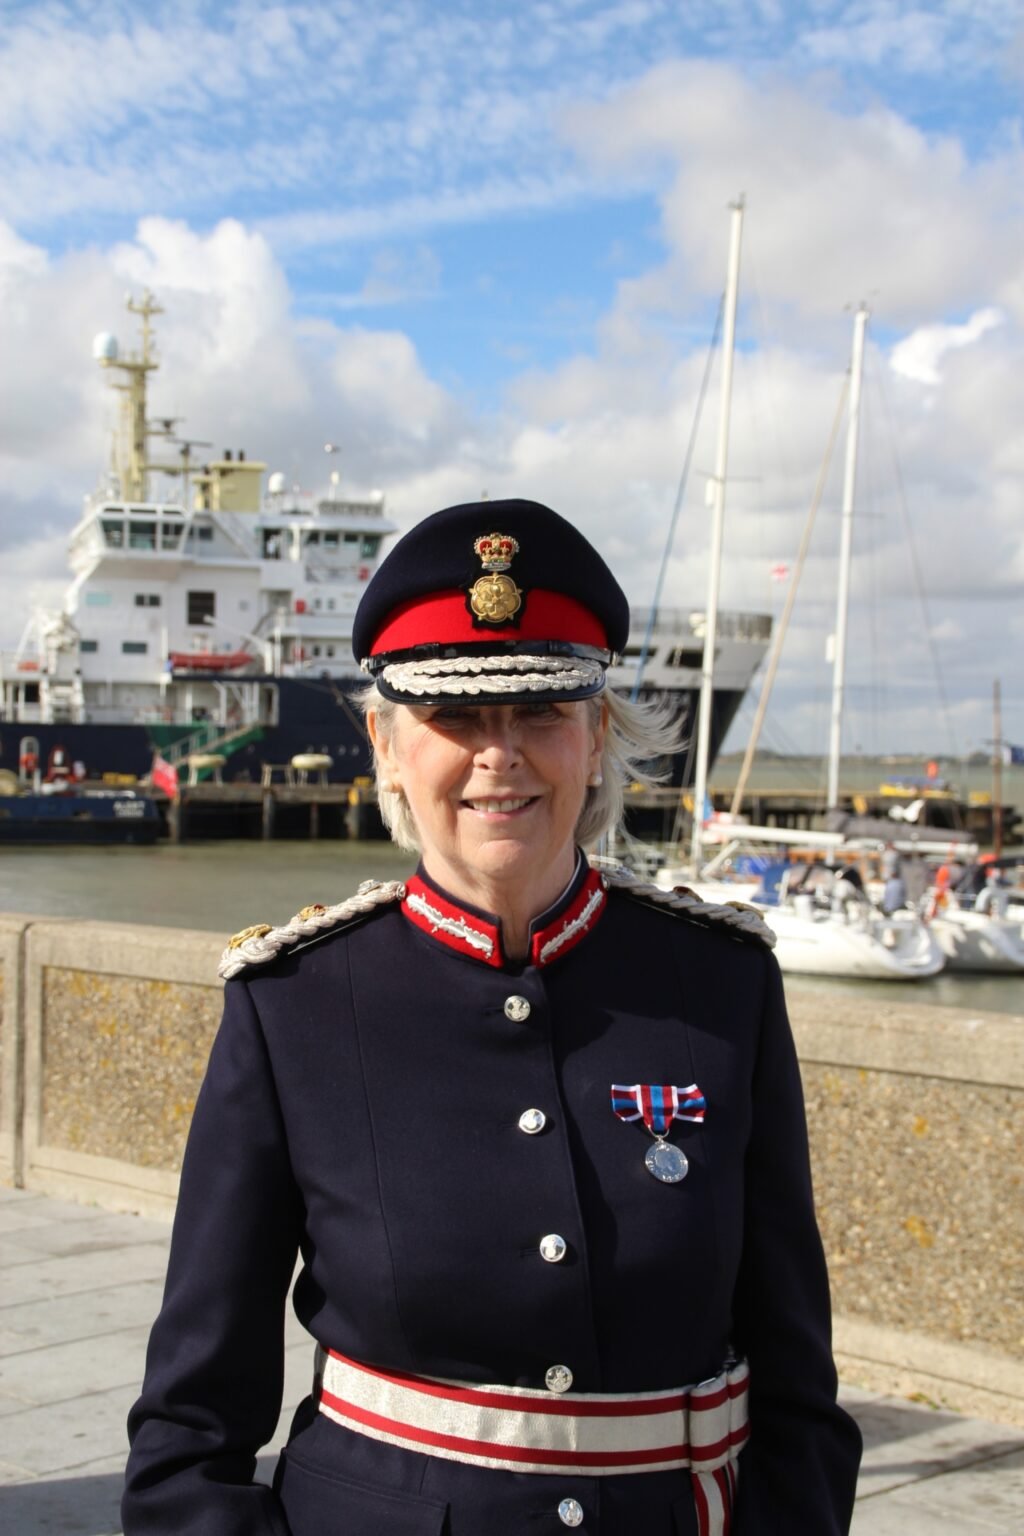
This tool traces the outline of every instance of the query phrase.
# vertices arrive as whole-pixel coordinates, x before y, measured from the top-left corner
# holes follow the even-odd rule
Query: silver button
[[[553,1393],[564,1393],[571,1388],[573,1381],[573,1374],[569,1367],[558,1363],[548,1368],[545,1374],[545,1386]]]
[[[524,1111],[519,1117],[518,1124],[519,1129],[529,1135],[534,1135],[541,1131],[546,1124],[546,1115],[539,1108],[531,1108]]]
[[[567,1250],[567,1244],[564,1238],[557,1234],[547,1234],[540,1241],[539,1250],[543,1259],[551,1264],[563,1260]]]
[[[507,1018],[514,1022],[522,1022],[529,1018],[531,1011],[531,1005],[527,999],[518,995],[512,995],[505,1000],[504,1011]]]
[[[581,1505],[574,1498],[566,1498],[561,1501],[558,1507],[558,1515],[563,1524],[570,1527],[578,1527],[582,1524],[584,1516]]]

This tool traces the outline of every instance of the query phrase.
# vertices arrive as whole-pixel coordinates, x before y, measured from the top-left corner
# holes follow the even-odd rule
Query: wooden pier
[[[173,844],[209,839],[377,839],[385,837],[372,782],[364,780],[349,784],[279,782],[182,785],[173,800],[158,793],[152,795]],[[982,845],[991,845],[995,807],[946,797],[929,798],[917,821],[889,818],[890,807],[901,802],[890,794],[848,791],[840,794],[840,810],[848,815],[876,819],[897,837],[916,830],[941,836],[942,829],[967,832]],[[688,836],[693,800],[689,790],[637,787],[625,793],[626,831],[643,840],[667,844]],[[752,824],[801,831],[826,831],[826,812],[822,794],[801,789],[772,789],[750,792],[743,805],[743,814]],[[1020,817],[1014,807],[1003,806],[1004,839],[1016,841]],[[731,789],[710,791],[715,812],[727,811],[731,802]]]
[[[209,839],[275,840],[280,839],[369,839],[386,837],[377,809],[375,792],[370,784],[201,783],[181,786],[176,797],[153,796],[166,821],[168,839],[174,844]]]

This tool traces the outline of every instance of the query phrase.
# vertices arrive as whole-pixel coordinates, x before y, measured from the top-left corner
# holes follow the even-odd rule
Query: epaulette
[[[407,891],[403,882],[362,882],[354,896],[332,906],[315,904],[304,907],[287,924],[277,927],[267,924],[256,924],[242,930],[230,939],[218,965],[218,974],[226,981],[248,968],[267,964],[281,953],[366,916],[381,905],[402,899]]]
[[[680,886],[667,890],[641,879],[621,865],[602,866],[602,871],[610,887],[623,890],[640,901],[689,919],[700,925],[724,924],[736,938],[755,941],[771,949],[776,945],[776,935],[765,922],[756,908],[740,902],[715,903],[705,901],[688,887]]]

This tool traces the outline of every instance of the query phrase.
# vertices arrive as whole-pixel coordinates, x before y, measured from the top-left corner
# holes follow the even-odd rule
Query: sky
[[[725,276],[731,203],[745,200],[721,586],[723,607],[780,615],[845,383],[856,305],[870,307],[855,510],[844,747],[961,757],[991,740],[993,680],[1001,680],[1005,738],[1024,743],[1024,436],[1019,423],[1024,354],[1024,12],[1018,0],[806,0],[481,0],[301,4],[0,0],[0,646],[16,643],[33,603],[58,604],[66,582],[65,541],[107,461],[114,397],[91,355],[96,332],[137,341],[124,298],[150,287],[162,305],[151,413],[182,416],[186,435],[238,448],[312,491],[337,467],[351,490],[381,489],[402,528],[440,507],[483,495],[536,497],[576,521],[609,560],[636,607],[652,599],[691,434],[693,459],[664,576],[663,604],[689,611],[705,604],[721,358],[713,357],[704,407],[698,404]],[[770,749],[826,751],[845,431],[840,425],[762,739]],[[757,684],[726,745],[744,745]]]

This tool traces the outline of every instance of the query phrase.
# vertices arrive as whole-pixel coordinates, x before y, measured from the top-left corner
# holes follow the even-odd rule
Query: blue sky
[[[156,406],[185,412],[193,435],[238,442],[306,483],[323,476],[322,441],[340,441],[351,480],[381,486],[401,523],[465,494],[538,494],[578,519],[613,559],[638,604],[652,587],[724,272],[729,200],[747,194],[724,601],[763,609],[781,601],[766,572],[794,553],[848,353],[851,302],[866,296],[873,310],[869,385],[875,440],[864,447],[865,516],[855,588],[863,642],[854,657],[852,738],[878,749],[965,750],[982,739],[994,657],[1003,657],[1007,731],[1024,740],[1024,689],[1015,660],[1024,631],[1023,462],[1011,402],[1024,360],[1024,154],[1021,135],[1024,33],[1020,3],[667,3],[663,0],[456,4],[56,4],[0,5],[0,454],[1,642],[15,640],[28,591],[48,600],[61,588],[65,537],[102,462],[109,407],[88,352],[95,330],[121,331],[123,291],[150,283],[165,305]],[[834,581],[835,519],[825,507],[778,692],[779,732],[811,751],[823,737],[823,642]],[[707,533],[699,471],[712,457],[708,419],[669,580],[681,607],[703,601]],[[953,718],[937,713],[931,655],[940,656]],[[911,538],[932,600],[925,618],[913,593]]]

